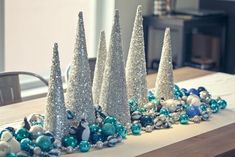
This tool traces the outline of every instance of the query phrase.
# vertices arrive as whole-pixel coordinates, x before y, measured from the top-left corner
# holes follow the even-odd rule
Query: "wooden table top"
[[[146,157],[155,156],[168,157],[172,156],[176,157],[189,156],[193,157],[200,156],[228,156],[232,154],[235,154],[233,149],[235,148],[235,134],[234,132],[235,128],[235,124],[232,124],[194,137],[193,137],[152,151],[139,156],[140,157]],[[28,101],[10,105],[0,107],[0,128],[5,126],[10,123],[12,124],[16,123],[21,120],[26,116],[32,113],[43,113],[46,100],[46,98],[39,98],[41,99],[36,99]],[[207,71],[186,67],[174,70],[174,81],[177,82],[190,79],[207,75],[214,73]],[[155,83],[156,78],[156,74],[152,74],[147,76],[147,82],[148,88],[153,88]]]

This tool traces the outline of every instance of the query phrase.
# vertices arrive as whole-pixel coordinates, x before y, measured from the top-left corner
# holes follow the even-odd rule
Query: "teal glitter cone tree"
[[[73,61],[72,61],[70,74],[67,88],[66,97],[66,104],[70,110],[74,112],[76,116],[76,119],[81,120],[83,114],[85,114],[89,123],[94,123],[95,121],[95,111],[92,98],[91,78],[90,73],[90,69],[88,60],[86,43],[85,32],[84,28],[83,15],[81,11],[78,16],[79,17],[78,24],[74,53]]]
[[[165,32],[164,39],[160,61],[158,72],[155,89],[155,93],[158,98],[164,98],[165,100],[170,99],[174,99],[173,89],[174,85],[173,78],[173,71],[172,56],[171,41],[170,32],[170,28],[166,28]]]
[[[105,65],[107,51],[106,44],[105,33],[103,30],[100,35],[100,40],[98,49],[98,53],[96,61],[96,65],[95,67],[93,83],[92,87],[93,99],[94,104],[99,104],[100,93],[103,79],[103,76]]]
[[[62,83],[61,71],[59,57],[58,50],[58,46],[55,42],[53,50],[53,54],[49,84],[47,99],[47,102],[45,116],[45,126],[44,124],[45,129],[53,133],[55,137],[56,138],[60,140],[66,134],[69,127],[68,128],[68,123],[67,119],[66,110],[64,99],[64,93]]]
[[[119,18],[119,12],[116,10],[114,18],[114,21],[111,34],[109,49],[107,56],[105,68],[102,85],[101,89],[101,93],[99,102],[100,104],[108,114],[117,118],[121,123],[125,124],[130,122],[131,121],[129,109],[127,101],[126,80],[125,76],[125,72],[122,45],[121,36]]]
[[[127,87],[128,99],[134,98],[137,99],[140,104],[144,104],[146,101],[147,95],[147,91],[146,74],[147,76],[146,69],[146,65],[145,56],[144,45],[143,28],[142,7],[140,4],[137,9],[134,25],[132,35],[126,66],[126,75]]]

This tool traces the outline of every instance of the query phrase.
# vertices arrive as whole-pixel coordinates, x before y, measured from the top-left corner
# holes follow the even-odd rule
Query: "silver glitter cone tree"
[[[99,102],[100,104],[108,114],[117,118],[121,123],[125,124],[130,122],[130,114],[127,99],[126,83],[125,74],[123,55],[121,36],[119,18],[119,13],[117,10],[115,11],[114,22],[111,34],[109,49],[107,56],[105,68],[102,85],[100,98]]]
[[[142,7],[140,4],[137,9],[134,25],[132,35],[126,66],[126,75],[127,87],[128,99],[133,98],[137,99],[140,104],[144,104],[146,101],[147,93],[146,72],[146,65],[145,56],[144,45],[143,28]]]
[[[62,83],[61,71],[58,50],[58,46],[55,42],[53,50],[53,54],[49,84],[48,93],[47,97],[47,101],[45,117],[45,126],[44,124],[45,129],[53,133],[56,138],[60,140],[67,132],[68,128],[68,123],[67,119],[66,110],[64,99],[64,93]]]
[[[98,50],[98,54],[97,56],[95,69],[94,73],[94,77],[93,81],[92,90],[93,100],[94,104],[99,104],[99,100],[100,96],[102,82],[103,80],[103,76],[105,65],[107,51],[106,44],[105,33],[103,30],[100,35],[100,40]]]
[[[78,26],[77,30],[76,41],[74,51],[74,55],[73,60],[71,65],[71,69],[68,83],[67,87],[66,98],[66,104],[70,110],[74,112],[78,120],[81,120],[83,114],[87,115],[87,120],[90,124],[95,122],[95,111],[92,98],[91,78],[90,73],[89,63],[88,60],[86,43],[83,16],[82,12],[80,12],[79,15]]]
[[[173,78],[173,73],[172,54],[171,43],[170,32],[170,28],[166,28],[165,32],[164,39],[160,61],[158,72],[155,89],[155,93],[158,98],[164,98],[165,100],[170,99],[174,99],[173,89],[174,85]]]

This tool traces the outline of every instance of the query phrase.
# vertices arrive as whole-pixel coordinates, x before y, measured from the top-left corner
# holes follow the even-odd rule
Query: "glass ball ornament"
[[[132,111],[131,118],[133,120],[139,120],[141,118],[142,114],[143,113],[138,110],[137,110],[133,112]]]
[[[220,98],[217,102],[220,108],[221,109],[225,109],[227,105],[227,102],[225,100],[221,99]]]
[[[92,124],[89,126],[90,130],[91,133],[95,133],[99,131],[100,129],[100,127],[96,124]]]
[[[100,149],[102,149],[104,144],[102,141],[97,141],[95,145],[95,148]]]
[[[202,91],[206,91],[206,88],[201,86],[199,87],[197,88],[199,89],[197,89],[199,93]]]
[[[116,126],[110,123],[104,123],[102,127],[102,132],[104,136],[110,136],[114,135],[116,131],[115,127]]]
[[[79,148],[81,152],[88,152],[90,150],[91,146],[88,141],[81,141],[79,145]]]
[[[70,135],[68,135],[62,138],[62,145],[65,147],[69,147],[70,146],[74,148],[78,145],[78,142],[76,138]]]
[[[183,95],[189,96],[189,93],[187,89],[185,88],[181,88],[181,93],[182,91]]]
[[[15,153],[11,152],[12,153],[8,153],[6,157],[17,157],[17,155]]]
[[[117,138],[113,136],[109,136],[107,139],[107,146],[109,147],[113,147],[117,144],[118,140]]]
[[[31,135],[31,137],[32,139],[36,139],[38,136],[42,135],[44,131],[42,126],[38,125],[35,125],[31,127],[29,131]]]
[[[169,110],[166,108],[162,107],[160,110],[160,114],[162,114],[166,116],[170,115],[169,114]]]
[[[212,113],[218,113],[219,111],[219,106],[216,100],[212,99],[210,102],[210,106]]]
[[[131,130],[133,135],[140,135],[141,133],[141,125],[138,123],[134,123],[133,125],[132,123]]]
[[[104,121],[104,123],[109,123],[115,125],[116,125],[117,121],[117,119],[116,118],[111,116],[107,116]]]
[[[205,121],[209,120],[209,116],[208,112],[202,112],[201,117],[202,120]]]
[[[14,137],[15,135],[16,130],[12,127],[6,127],[5,129],[11,132],[11,133]]]
[[[207,111],[207,105],[203,103],[200,105],[200,110],[203,111]]]
[[[36,142],[35,142],[38,147],[40,147],[41,150],[45,152],[47,152],[51,150],[53,146],[53,142],[52,144],[50,137],[43,135],[39,136],[36,140]]]
[[[33,149],[30,147],[34,147],[35,146],[33,142],[28,138],[24,138],[26,139],[22,139],[20,143],[20,146],[21,150],[22,150],[31,154],[33,153]]]
[[[189,88],[189,93],[192,94],[199,96],[199,93],[197,89],[193,88],[191,88],[190,90]]]
[[[119,123],[119,124],[116,125],[116,133],[123,138],[126,138],[127,134],[127,130],[123,125]]]
[[[192,105],[192,106],[187,107],[186,110],[186,114],[190,117],[188,118],[193,118],[195,116],[199,115],[200,113],[199,107],[197,106]]]
[[[150,102],[156,99],[156,98],[153,92],[152,91],[148,91],[147,96],[149,102],[150,100]]]
[[[138,109],[138,105],[137,101],[133,98],[131,99],[130,100],[129,98],[128,103],[130,110],[131,113],[137,110]]]
[[[154,123],[153,118],[151,116],[147,115],[143,115],[140,119],[140,122],[143,127],[146,127],[148,125],[153,125]]]
[[[97,133],[91,133],[90,136],[90,140],[92,144],[96,144],[98,141],[103,141],[104,139],[103,135],[99,132],[95,132]]]
[[[18,129],[15,133],[15,138],[19,141],[20,141],[25,138],[29,138],[30,136],[30,134],[28,130],[24,128],[22,128]]]
[[[55,140],[55,139],[53,135],[54,134],[49,131],[47,131],[42,135],[48,136],[50,139],[53,144]]]
[[[188,124],[189,120],[189,118],[187,114],[181,114],[179,118],[180,123],[183,124]]]

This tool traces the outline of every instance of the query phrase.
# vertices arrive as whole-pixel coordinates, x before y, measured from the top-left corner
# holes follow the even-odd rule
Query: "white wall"
[[[0,0],[0,71],[3,71],[4,69],[4,0]]]

